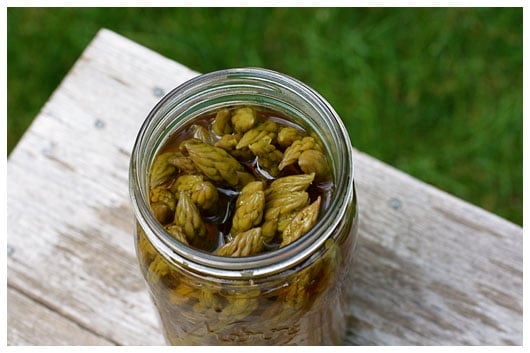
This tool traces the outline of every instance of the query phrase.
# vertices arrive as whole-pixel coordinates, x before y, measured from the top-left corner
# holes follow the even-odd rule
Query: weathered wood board
[[[7,186],[8,246],[8,345],[49,345],[78,344],[155,345],[164,343],[154,309],[136,263],[133,240],[134,225],[128,194],[128,163],[135,136],[146,115],[162,94],[197,74],[185,67],[108,30],[101,30],[50,99],[9,158]],[[410,345],[522,344],[522,228],[432,187],[356,150],[354,157],[360,221],[354,289],[351,305],[349,334],[345,344]]]

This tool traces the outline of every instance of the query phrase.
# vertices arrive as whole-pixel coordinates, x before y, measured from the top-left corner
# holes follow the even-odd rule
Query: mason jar
[[[152,110],[140,129],[132,153],[130,164],[130,195],[137,224],[136,249],[140,267],[159,315],[166,343],[177,345],[321,345],[341,344],[346,331],[349,293],[352,286],[352,264],[357,237],[357,212],[352,151],[348,133],[338,115],[324,98],[302,82],[280,73],[258,68],[241,68],[224,70],[197,76],[169,92]],[[149,201],[149,172],[155,157],[171,135],[206,113],[229,107],[243,105],[261,107],[277,112],[320,139],[329,162],[333,181],[333,189],[328,203],[314,226],[298,240],[282,248],[256,255],[244,257],[222,257],[185,245],[169,235],[151,212]]]

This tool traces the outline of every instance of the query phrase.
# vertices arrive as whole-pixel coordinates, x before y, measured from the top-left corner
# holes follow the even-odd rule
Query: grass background
[[[9,154],[35,116],[99,29],[106,27],[183,64],[201,73],[230,67],[259,66],[283,72],[306,82],[330,101],[344,121],[349,130],[353,146],[418,178],[521,225],[522,221],[522,59],[522,8],[393,9],[261,8],[211,9],[65,8],[7,8],[8,101],[7,142]]]

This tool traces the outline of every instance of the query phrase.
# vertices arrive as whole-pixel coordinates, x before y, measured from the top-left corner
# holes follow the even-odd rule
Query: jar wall
[[[217,278],[207,278],[172,263],[155,249],[140,226],[137,227],[136,247],[141,270],[148,285],[152,299],[159,312],[160,320],[167,343],[176,345],[341,345],[346,329],[347,302],[351,286],[350,278],[356,239],[357,227],[356,218],[352,218],[352,222],[348,222],[337,239],[330,238],[316,254],[294,268],[267,278],[240,280],[232,280]]]

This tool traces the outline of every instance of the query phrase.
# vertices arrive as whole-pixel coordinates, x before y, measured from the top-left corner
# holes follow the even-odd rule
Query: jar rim
[[[208,73],[197,76],[176,87],[167,94],[153,107],[141,127],[135,142],[131,155],[129,174],[129,191],[136,218],[151,243],[166,258],[185,268],[218,277],[244,279],[271,275],[293,267],[308,258],[320,248],[346,216],[347,208],[354,196],[352,148],[347,131],[342,121],[332,107],[319,93],[300,81],[282,73],[262,68],[233,68]],[[222,257],[193,248],[178,241],[169,235],[151,213],[148,198],[142,187],[142,170],[139,166],[145,156],[141,152],[141,148],[151,136],[147,133],[150,127],[158,119],[162,119],[165,115],[160,113],[167,105],[176,100],[185,101],[201,90],[235,80],[246,80],[282,88],[302,99],[316,110],[322,118],[330,119],[332,124],[336,129],[337,146],[345,149],[339,155],[338,167],[334,174],[334,181],[336,188],[333,194],[342,197],[332,197],[329,205],[316,224],[298,240],[282,248],[261,254],[245,257]]]

